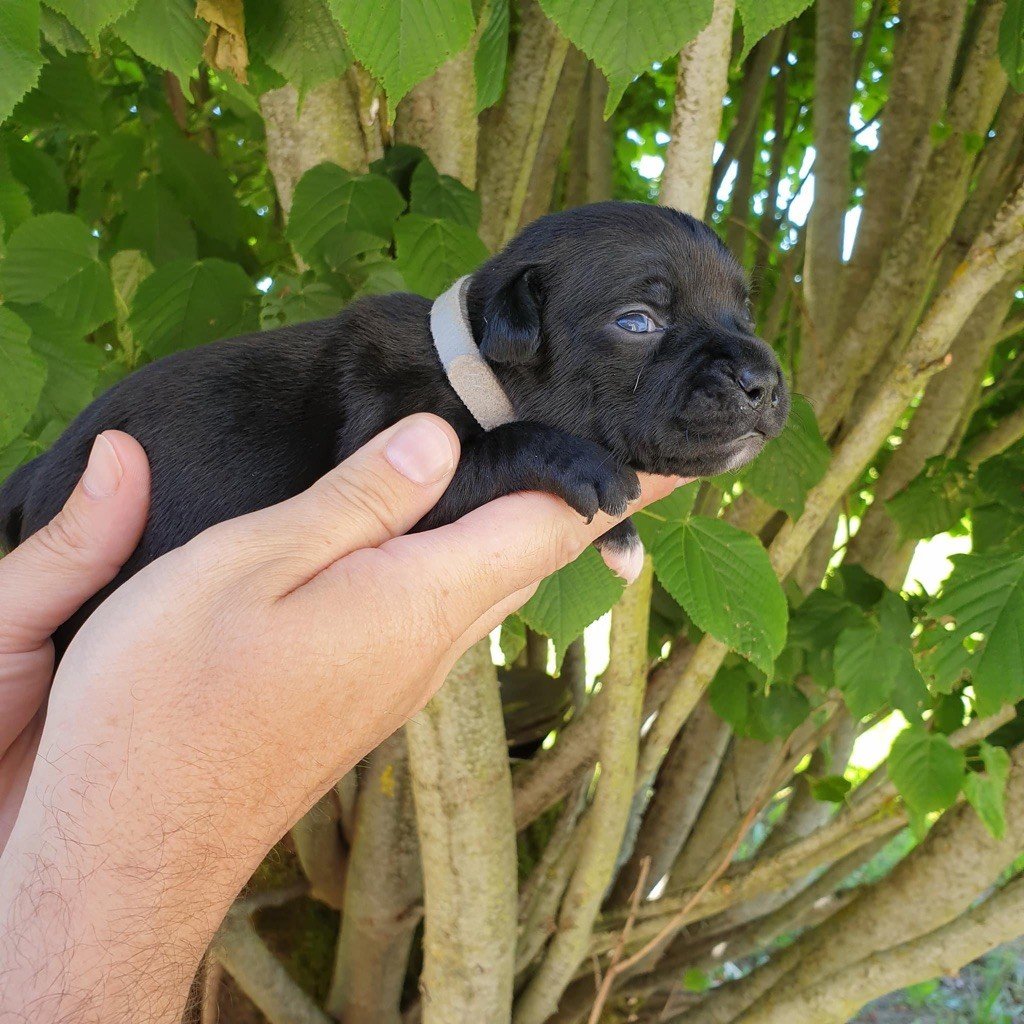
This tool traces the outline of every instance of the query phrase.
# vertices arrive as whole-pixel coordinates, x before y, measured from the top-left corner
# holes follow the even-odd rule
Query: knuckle
[[[389,487],[382,475],[373,473],[362,468],[358,475],[341,467],[323,480],[323,497],[326,504],[332,511],[337,511],[375,530],[391,533],[396,525],[392,509],[395,505],[393,489]]]
[[[86,532],[72,514],[66,510],[61,512],[34,535],[35,544],[48,554],[58,559],[79,561],[84,560],[89,550],[89,544]]]

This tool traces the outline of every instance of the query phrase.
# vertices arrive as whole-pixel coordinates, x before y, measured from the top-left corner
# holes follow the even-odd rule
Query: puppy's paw
[[[631,519],[627,518],[597,539],[594,543],[608,567],[628,584],[633,583],[639,576],[643,566],[644,549],[636,528]]]
[[[551,489],[589,522],[600,511],[612,516],[622,516],[626,511],[629,503],[640,498],[640,484],[635,471],[614,462],[611,455],[597,446],[589,445],[569,454],[562,464],[555,466]]]

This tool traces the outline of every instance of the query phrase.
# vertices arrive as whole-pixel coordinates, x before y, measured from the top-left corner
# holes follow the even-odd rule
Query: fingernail
[[[83,487],[88,494],[95,498],[107,498],[114,494],[118,488],[123,475],[123,469],[112,444],[101,434],[96,437],[91,450],[87,466],[82,478]]]
[[[435,483],[450,472],[454,464],[454,455],[450,439],[446,432],[429,418],[418,418],[401,427],[386,444],[385,456],[390,464],[401,474],[416,484],[425,485]]]

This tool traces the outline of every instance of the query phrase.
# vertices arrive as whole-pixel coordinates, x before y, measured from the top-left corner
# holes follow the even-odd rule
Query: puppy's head
[[[711,229],[694,218],[671,209],[642,204],[611,202],[586,206],[545,217],[532,224],[474,275],[468,296],[471,321],[479,347],[504,384],[522,418],[535,419],[598,442],[630,466],[647,472],[707,476],[739,467],[754,457],[768,439],[780,433],[789,411],[789,396],[775,354],[753,331],[745,273]]]

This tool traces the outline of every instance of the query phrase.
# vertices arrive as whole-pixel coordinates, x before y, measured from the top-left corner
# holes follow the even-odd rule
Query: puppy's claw
[[[644,554],[644,548],[642,542],[636,537],[630,539],[624,547],[614,543],[602,546],[601,554],[607,566],[625,581],[627,585],[632,584],[639,576],[643,568]]]

